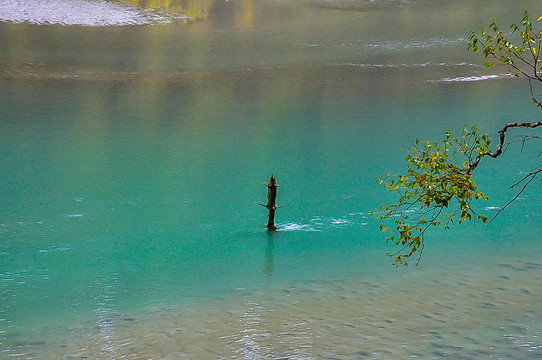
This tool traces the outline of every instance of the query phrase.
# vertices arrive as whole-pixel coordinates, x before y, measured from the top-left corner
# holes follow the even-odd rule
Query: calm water
[[[151,9],[153,15],[167,13],[167,22],[145,26],[72,26],[0,23],[0,358],[49,359],[230,359],[354,359],[377,358],[527,359],[542,358],[542,273],[540,233],[540,183],[535,183],[490,225],[468,224],[450,231],[432,230],[427,236],[424,256],[419,268],[393,268],[385,253],[390,250],[369,211],[394,199],[377,185],[375,177],[402,169],[403,150],[413,138],[433,138],[473,123],[493,135],[507,121],[539,119],[540,113],[530,104],[527,83],[507,76],[504,69],[485,70],[466,48],[466,29],[482,27],[494,15],[505,24],[519,19],[525,7],[537,18],[538,1],[317,1],[233,1],[173,2],[167,10]],[[502,160],[485,162],[476,177],[491,199],[477,205],[480,212],[489,216],[516,194],[506,188],[539,163],[539,146],[511,147]],[[254,202],[265,202],[265,182],[273,172],[279,184],[278,232],[266,232],[266,211]],[[190,9],[201,15],[196,22],[183,19]],[[37,22],[47,23],[48,9]]]

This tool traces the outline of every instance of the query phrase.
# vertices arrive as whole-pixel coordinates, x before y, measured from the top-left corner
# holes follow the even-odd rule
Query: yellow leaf
[[[536,50],[533,46],[532,49],[533,54],[536,54]]]
[[[536,20],[538,21],[542,20],[542,16],[541,16]]]

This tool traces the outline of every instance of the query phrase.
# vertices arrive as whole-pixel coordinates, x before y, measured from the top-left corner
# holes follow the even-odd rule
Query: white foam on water
[[[315,231],[321,231],[319,230],[314,228],[307,224],[289,223],[285,223],[287,224],[279,225],[279,230],[282,231],[306,231],[310,232]]]
[[[346,219],[331,219],[331,224],[334,225],[338,225],[351,224],[351,221],[350,221]]]
[[[134,5],[124,4],[102,0],[1,0],[0,5],[0,22],[22,23],[43,25],[52,24],[90,26],[116,26],[139,25],[151,25],[171,22],[176,19],[186,18],[182,15],[168,16],[143,9]]]
[[[489,207],[485,207],[484,210],[489,211],[500,211],[501,209],[500,207],[492,206],[487,206]]]
[[[60,251],[68,251],[72,249],[69,247],[65,247],[59,246],[61,247],[51,247],[44,249],[39,250],[38,253],[59,252]]]
[[[364,46],[373,49],[383,49],[387,50],[398,51],[408,49],[440,48],[444,47],[448,47],[452,45],[465,43],[466,41],[463,37],[452,39],[444,37],[432,37],[427,39],[411,39],[407,41],[386,41],[375,43],[369,43]],[[345,45],[354,45],[351,43],[349,44],[342,44]]]
[[[482,76],[472,76],[464,77],[446,78],[436,81],[439,82],[466,82],[481,81],[486,80],[495,79],[503,77],[502,75],[486,75]]]
[[[422,63],[410,63],[412,64],[404,63],[389,63],[385,64],[371,63],[336,63],[335,65],[356,67],[365,68],[414,68],[437,67],[481,67],[481,65],[466,63],[467,62],[455,63],[445,63],[443,62],[439,63],[427,62]]]
[[[84,214],[66,214],[65,217],[70,218],[80,218],[84,217]]]
[[[353,213],[343,217],[332,217],[328,218],[326,217],[316,216],[309,220],[308,223],[302,223],[290,222],[281,224],[277,224],[279,231],[293,231],[316,232],[326,231],[329,229],[334,228],[349,227],[353,225],[358,225],[365,226],[369,224],[363,219],[367,219],[367,216],[362,213]],[[356,218],[361,217],[361,219],[350,219],[347,217],[354,217]]]

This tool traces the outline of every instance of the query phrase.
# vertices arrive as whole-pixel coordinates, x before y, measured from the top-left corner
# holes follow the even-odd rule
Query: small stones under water
[[[241,356],[259,358],[311,358],[317,354],[322,358],[357,359],[402,358],[430,359],[440,357],[476,360],[505,355],[509,358],[525,360],[542,356],[542,316],[539,312],[542,302],[535,295],[539,289],[530,279],[541,275],[542,267],[530,265],[526,267],[519,263],[499,264],[490,275],[479,275],[468,270],[453,276],[444,273],[439,280],[425,283],[421,276],[416,286],[404,282],[402,278],[376,277],[370,279],[364,274],[353,274],[347,279],[312,280],[279,286],[264,292],[245,290],[222,296],[222,300],[198,305],[187,312],[182,305],[165,307],[143,315],[118,313],[106,314],[94,323],[95,329],[74,328],[64,342],[50,342],[46,339],[14,342],[12,346],[30,358],[61,358],[74,360],[94,357],[107,345],[114,350],[102,356],[176,359],[196,354],[202,358],[213,357],[233,358]],[[526,276],[518,268],[524,268],[530,276]]]

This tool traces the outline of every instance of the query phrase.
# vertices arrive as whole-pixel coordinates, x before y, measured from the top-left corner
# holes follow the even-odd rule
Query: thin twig
[[[539,173],[542,172],[542,168],[540,169],[536,169],[538,170],[533,171],[526,175],[521,179],[514,184],[509,187],[509,189],[512,189],[523,182],[523,181],[529,177],[534,176],[535,176]]]
[[[535,171],[530,173],[524,177],[519,181],[509,187],[511,189],[520,184],[528,178],[530,177],[530,179],[525,183],[521,189],[503,208],[499,209],[495,215],[493,217],[490,222],[491,222],[503,211],[522,194],[526,188],[535,178],[541,171],[542,173],[542,169],[539,169]]]

